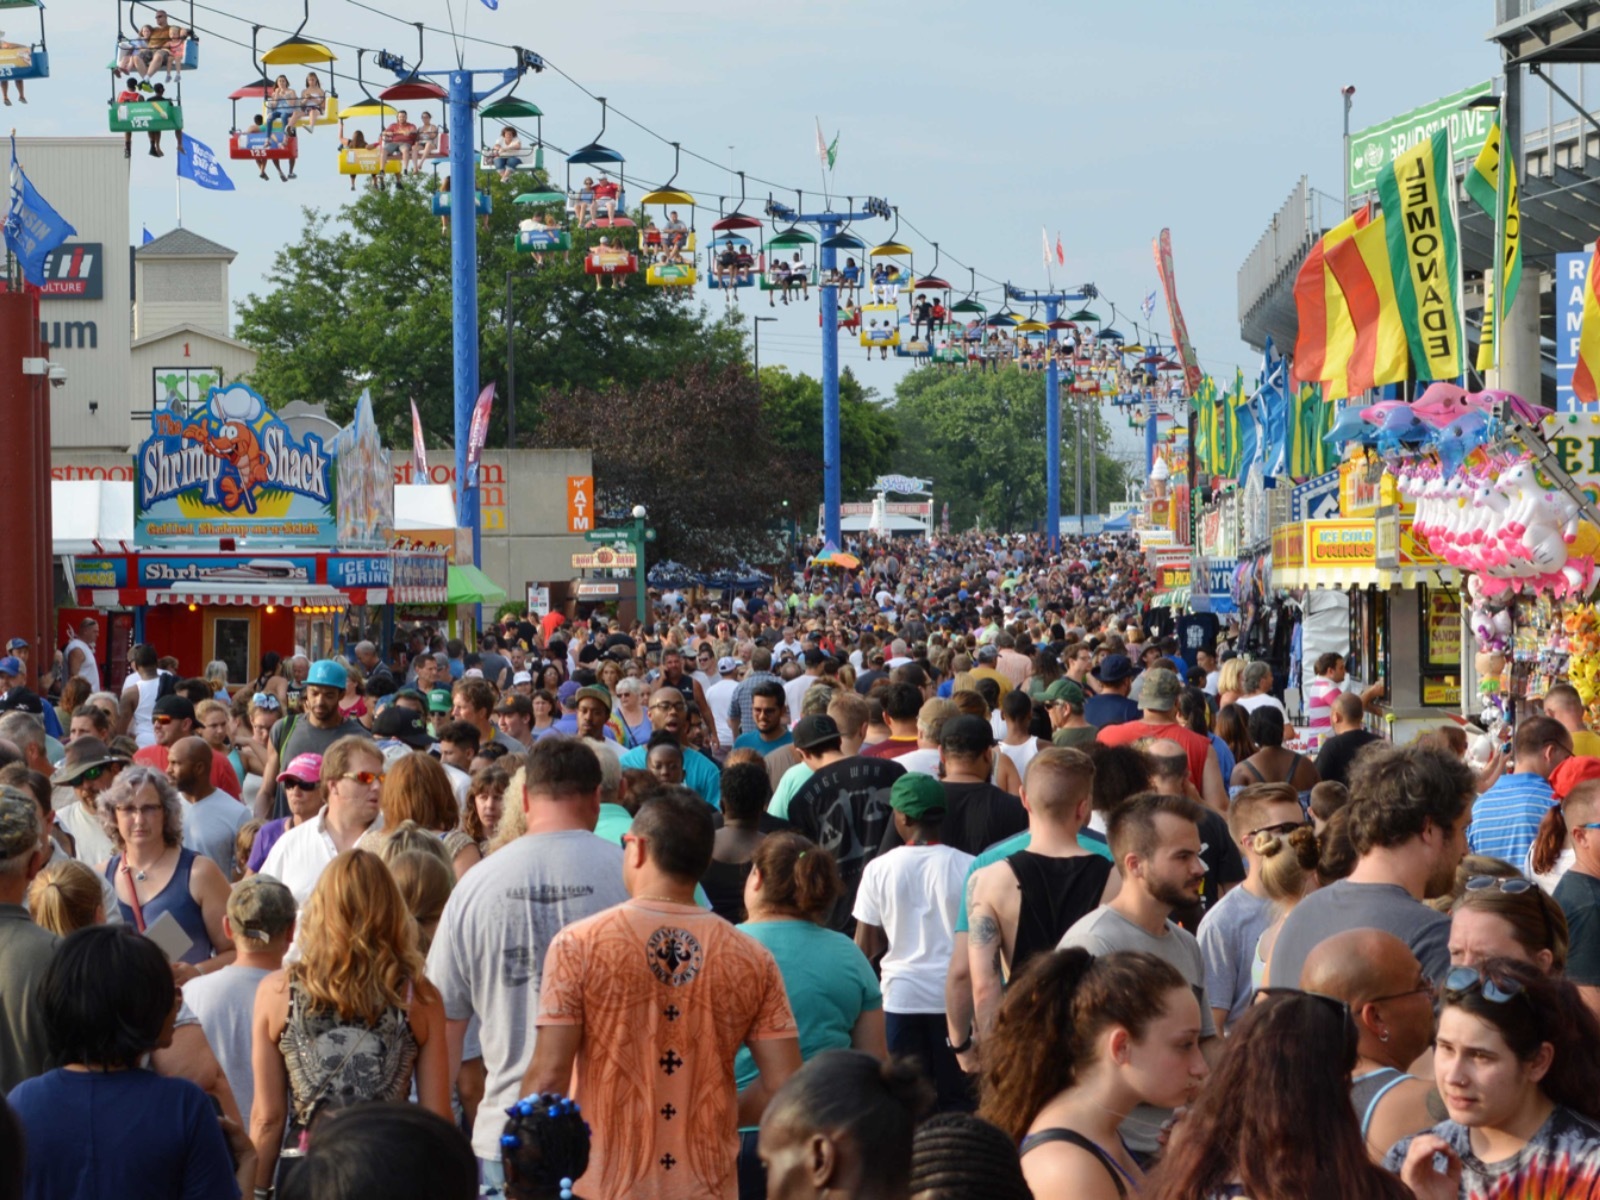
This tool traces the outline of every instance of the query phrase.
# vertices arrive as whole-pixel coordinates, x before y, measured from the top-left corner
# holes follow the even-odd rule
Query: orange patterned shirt
[[[778,967],[768,950],[721,918],[692,905],[634,899],[571,925],[554,937],[546,956],[537,1025],[582,1025],[575,1095],[593,1129],[591,1157],[581,1190],[599,1200],[737,1200],[736,1162],[739,1148],[734,1061],[740,1045],[761,1040],[799,1037]]]

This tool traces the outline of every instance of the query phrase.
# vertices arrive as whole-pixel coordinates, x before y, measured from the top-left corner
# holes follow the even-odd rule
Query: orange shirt
[[[799,1037],[779,970],[768,950],[721,918],[695,906],[634,899],[564,928],[551,942],[544,967],[537,1025],[582,1025],[575,1095],[594,1131],[589,1167],[580,1190],[595,1200],[737,1200],[736,1162],[739,1148],[734,1060],[740,1045],[759,1040]]]
[[[1144,738],[1168,739],[1180,743],[1185,749],[1188,760],[1190,778],[1197,790],[1203,791],[1204,766],[1212,745],[1209,740],[1186,727],[1175,724],[1148,724],[1142,718],[1120,724],[1104,727],[1097,732],[1096,740],[1105,745],[1130,745]]]

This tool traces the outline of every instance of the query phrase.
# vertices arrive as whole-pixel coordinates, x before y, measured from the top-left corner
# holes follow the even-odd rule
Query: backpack
[[[177,678],[173,673],[163,672],[158,675],[158,689],[156,695],[157,700],[165,696],[177,694]]]

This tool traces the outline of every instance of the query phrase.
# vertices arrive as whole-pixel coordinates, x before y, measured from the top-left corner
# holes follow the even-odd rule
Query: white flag
[[[1053,253],[1047,230],[1042,227],[1041,232],[1043,241],[1044,253],[1044,262],[1047,268],[1052,265]]]

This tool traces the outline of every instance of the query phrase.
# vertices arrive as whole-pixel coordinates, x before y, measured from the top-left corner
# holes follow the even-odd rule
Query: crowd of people
[[[94,621],[49,662],[13,643],[0,672],[0,1197],[515,1197],[541,1200],[1179,1198],[1600,1196],[1600,759],[1580,707],[1558,689],[1483,773],[1444,730],[1407,746],[1369,736],[1339,661],[1319,661],[1304,713],[1290,712],[1271,666],[1245,660],[1217,618],[1148,623],[1148,570],[1129,543],[962,536],[926,543],[867,542],[859,572],[799,565],[778,587],[726,600],[656,592],[649,622],[507,617],[472,648],[421,626],[387,647],[360,640],[340,659],[265,656],[253,681],[230,681],[220,663],[190,678],[156,646],[135,646],[119,689],[102,687]],[[1315,760],[1297,751],[1297,722],[1324,735]]]

